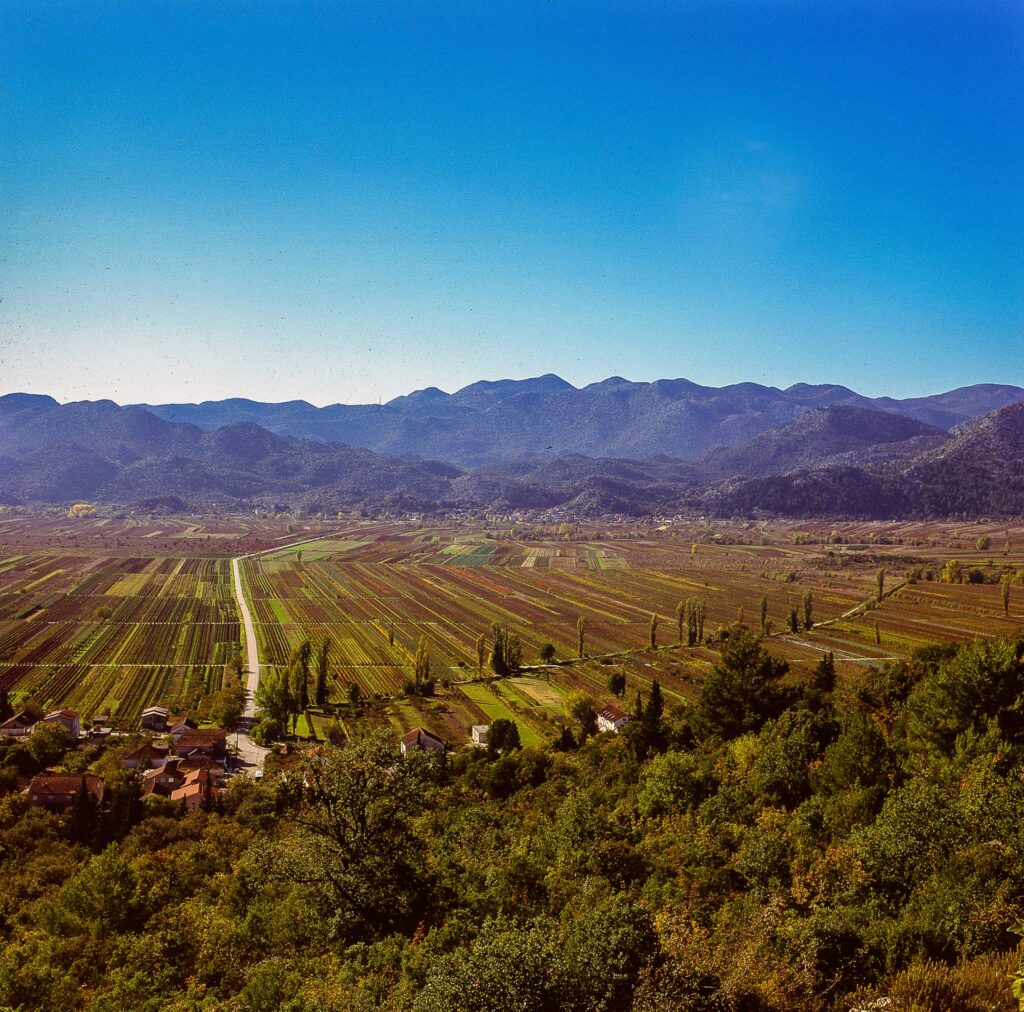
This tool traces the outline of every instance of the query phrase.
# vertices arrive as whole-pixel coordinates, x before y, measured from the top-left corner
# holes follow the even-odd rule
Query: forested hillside
[[[418,752],[402,759],[389,733],[288,758],[261,783],[238,780],[215,809],[182,816],[163,798],[138,801],[131,773],[116,778],[101,811],[80,804],[63,824],[11,792],[0,800],[0,864],[6,885],[0,905],[0,1007],[41,1009],[452,1010],[845,1010],[887,996],[894,1010],[1013,1010],[1011,987],[1024,911],[1024,637],[935,647],[838,686],[828,654],[809,678],[797,679],[743,626],[724,629],[718,662],[693,706],[666,712],[657,689],[632,703],[632,718],[621,733],[590,737],[592,713],[546,748],[465,749],[440,761]],[[21,745],[0,745],[0,770],[8,786],[38,759]],[[64,761],[78,771],[81,753]]]

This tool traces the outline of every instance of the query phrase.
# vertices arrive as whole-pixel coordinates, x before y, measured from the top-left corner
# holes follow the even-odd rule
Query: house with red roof
[[[175,758],[171,758],[163,765],[146,771],[142,776],[142,793],[144,797],[153,794],[169,797],[176,790],[184,785],[187,774],[181,767],[182,760]]]
[[[629,715],[619,707],[613,704],[609,704],[600,711],[597,716],[597,723],[600,731],[608,731],[616,733],[629,722]]]
[[[27,796],[29,805],[60,813],[69,809],[74,802],[84,784],[87,791],[100,803],[103,799],[105,783],[101,777],[89,773],[73,774],[46,772],[34,777],[22,793]]]
[[[166,762],[169,750],[165,747],[157,746],[147,742],[139,746],[121,758],[120,763],[124,769],[146,768],[155,768],[161,766]]]
[[[174,747],[176,755],[183,758],[194,754],[205,755],[215,759],[223,759],[226,755],[226,745],[227,733],[224,729],[214,728],[204,728],[202,729],[186,729],[178,736]]]
[[[31,734],[31,731],[36,721],[28,716],[24,711],[16,714],[4,722],[0,723],[0,737],[11,738],[19,738],[26,737]]]
[[[424,729],[417,727],[402,737],[400,747],[403,755],[414,749],[426,749],[442,755],[445,751],[445,743],[437,737]]]
[[[203,809],[204,803],[208,803],[220,793],[211,770],[195,770],[187,775],[182,786],[172,791],[170,795],[171,800],[183,804],[186,811],[194,811]]]

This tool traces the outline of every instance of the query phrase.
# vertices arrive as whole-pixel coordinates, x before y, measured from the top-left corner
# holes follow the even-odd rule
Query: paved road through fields
[[[258,745],[248,735],[256,715],[255,695],[259,684],[260,670],[258,647],[253,620],[244,592],[240,572],[240,562],[245,556],[232,559],[233,585],[242,619],[245,642],[246,668],[248,672],[246,687],[246,701],[242,720],[236,738],[239,757],[245,766],[262,769],[264,759],[269,750]]]
[[[256,769],[262,769],[264,759],[269,750],[256,744],[248,735],[256,716],[255,698],[260,678],[260,664],[257,640],[252,615],[245,596],[240,571],[240,562],[246,558],[270,554],[328,538],[332,535],[319,534],[315,537],[231,559],[234,593],[241,613],[245,643],[246,667],[248,674],[246,686],[246,702],[239,728],[235,736],[239,755],[244,765]]]

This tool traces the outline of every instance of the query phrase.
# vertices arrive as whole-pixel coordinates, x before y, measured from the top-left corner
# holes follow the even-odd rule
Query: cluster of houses
[[[401,754],[405,755],[412,750],[421,749],[441,754],[446,751],[446,745],[440,738],[421,727],[417,727],[402,736],[400,743]],[[614,704],[609,704],[600,710],[597,715],[598,731],[617,733],[629,722],[629,714]],[[472,725],[470,732],[471,744],[480,747],[487,747],[490,739],[490,725]]]
[[[168,797],[190,811],[200,809],[222,790],[225,778],[227,754],[227,731],[214,728],[197,728],[193,721],[183,720],[170,728],[170,744],[160,746],[147,741],[120,759],[123,768],[141,770],[142,792],[144,797],[152,794]]]
[[[223,789],[227,758],[227,731],[214,728],[199,728],[195,722],[187,718],[171,722],[169,711],[161,707],[152,707],[142,713],[141,729],[156,732],[169,732],[169,743],[160,745],[147,740],[120,758],[121,768],[141,771],[142,796],[159,795],[181,804],[186,810],[196,810],[208,803]],[[70,774],[47,771],[34,777],[24,791],[30,805],[59,813],[65,812],[73,805],[83,786],[100,802],[104,799],[105,784],[103,778],[94,774]],[[21,712],[0,725],[0,737],[25,738],[45,723],[58,723],[67,728],[71,743],[77,743],[81,737],[79,714],[67,709],[61,709],[48,714],[39,721],[30,720]]]

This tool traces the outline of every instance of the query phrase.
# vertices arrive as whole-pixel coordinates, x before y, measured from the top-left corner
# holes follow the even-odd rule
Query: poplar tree
[[[325,636],[320,643],[317,651],[316,662],[315,697],[316,706],[323,706],[327,700],[327,682],[329,667],[329,656],[331,645],[330,637]]]
[[[414,661],[414,680],[417,688],[419,688],[430,679],[430,650],[429,643],[426,637],[421,635],[418,643]]]

